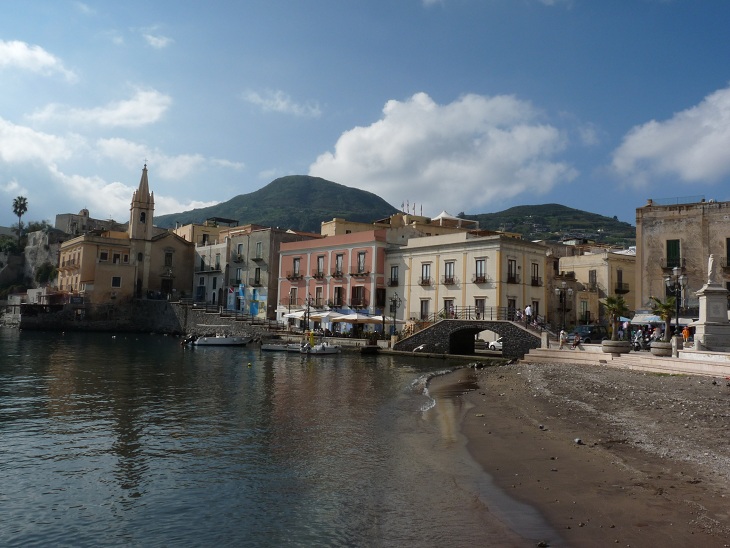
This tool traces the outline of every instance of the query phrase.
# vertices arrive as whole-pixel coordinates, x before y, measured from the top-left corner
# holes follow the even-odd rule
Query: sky
[[[3,0],[0,21],[0,226],[18,223],[11,206],[15,196],[26,196],[29,208],[22,221],[55,221],[55,215],[88,209],[92,218],[128,221],[130,201],[146,163],[157,215],[187,211],[251,193],[284,175],[307,174],[375,193],[395,207],[433,217],[444,211],[454,215],[498,212],[514,206],[557,203],[635,224],[635,211],[648,200],[730,199],[730,2],[719,0],[256,0],[237,1],[151,0],[139,1]]]

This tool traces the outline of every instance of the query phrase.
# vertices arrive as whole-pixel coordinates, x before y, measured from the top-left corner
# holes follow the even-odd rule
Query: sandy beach
[[[527,546],[679,546],[730,547],[730,379],[661,375],[608,368],[565,365],[518,364],[480,369],[463,368],[435,381],[432,392],[462,399],[463,416],[461,428],[472,456],[507,495],[538,510],[552,527],[551,538],[525,538]]]

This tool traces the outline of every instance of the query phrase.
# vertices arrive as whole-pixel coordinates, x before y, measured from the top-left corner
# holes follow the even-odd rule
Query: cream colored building
[[[532,308],[533,316],[545,316],[547,301],[545,284],[547,247],[502,234],[481,235],[477,232],[462,232],[458,233],[410,239],[403,247],[386,251],[385,271],[388,288],[386,298],[389,303],[396,294],[404,306],[396,313],[400,319],[424,320],[442,317],[459,317],[512,319],[529,304]]]
[[[575,281],[571,285],[574,290],[573,298],[569,305],[571,309],[567,324],[606,323],[600,302],[610,296],[623,296],[629,309],[633,309],[635,299],[633,287],[635,276],[635,249],[621,251],[604,249],[591,251],[578,255],[559,257],[559,277]],[[559,309],[561,303],[556,303]]]
[[[147,168],[145,164],[139,186],[133,195],[130,210],[130,219],[127,232],[113,231],[86,234],[64,242],[60,250],[58,277],[58,289],[66,293],[67,297],[82,297],[85,302],[93,304],[123,302],[136,298],[166,298],[189,297],[192,293],[193,244],[171,232],[153,227],[154,195],[149,190]]]
[[[678,267],[687,277],[687,287],[681,296],[682,317],[698,317],[699,300],[695,293],[708,281],[708,260],[711,254],[715,255],[718,279],[727,288],[730,282],[730,202],[705,201],[664,205],[648,200],[646,205],[636,209],[637,253],[635,309],[650,309],[650,296],[662,298],[674,293],[666,287],[664,277],[673,274],[673,268]]]

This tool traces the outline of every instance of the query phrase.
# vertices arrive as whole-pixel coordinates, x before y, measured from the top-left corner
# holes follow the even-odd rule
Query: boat
[[[302,345],[298,343],[272,342],[262,342],[260,349],[263,351],[274,351],[289,352],[300,353]]]
[[[324,341],[313,345],[309,343],[302,344],[300,351],[303,354],[315,354],[320,355],[341,353],[341,345],[333,345],[328,342]]]
[[[252,341],[252,337],[244,336],[231,336],[224,334],[217,334],[213,335],[204,335],[193,338],[190,344],[194,346],[243,346]]]

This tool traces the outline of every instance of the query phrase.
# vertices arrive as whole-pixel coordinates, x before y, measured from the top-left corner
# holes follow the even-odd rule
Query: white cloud
[[[426,93],[418,93],[405,102],[393,100],[386,102],[381,119],[367,127],[358,127],[341,134],[334,151],[323,154],[310,167],[309,174],[376,193],[394,206],[406,200],[423,204],[424,214],[436,214],[443,209],[456,213],[460,211],[479,213],[498,200],[505,200],[521,194],[533,195],[546,193],[559,183],[572,180],[578,174],[570,165],[552,159],[566,147],[566,139],[556,128],[536,122],[538,115],[532,105],[511,96],[494,96],[467,95],[447,105],[437,105]]]
[[[144,145],[119,138],[110,138],[97,140],[97,149],[100,155],[118,161],[131,168],[146,163],[155,166],[156,176],[165,180],[178,180],[188,176],[207,162],[201,154],[191,154],[172,156],[167,155],[156,149],[151,149]]]
[[[630,130],[619,147],[614,151],[612,164],[615,171],[628,180],[640,185],[669,176],[676,177],[685,182],[715,182],[730,175],[730,88],[725,88],[709,95],[698,105],[678,113],[668,120],[660,122],[654,120]]]
[[[77,11],[85,15],[92,15],[96,13],[96,11],[85,3],[78,1],[73,3],[73,4]]]
[[[0,40],[0,69],[7,68],[18,68],[45,75],[57,73],[63,75],[67,80],[72,82],[76,80],[76,75],[71,71],[65,68],[61,60],[56,57],[37,45],[32,46],[24,42],[18,41],[4,41]]]
[[[24,196],[28,194],[28,189],[24,187],[15,179],[11,179],[11,180],[4,184],[0,184],[0,190],[5,193],[14,197],[20,195]]]
[[[67,139],[46,133],[38,132],[26,127],[17,125],[0,118],[0,160],[7,163],[16,163],[34,161],[38,161],[42,163],[52,162],[69,158],[75,149],[81,142],[79,138],[71,138]]]
[[[145,33],[143,36],[149,45],[156,49],[163,49],[172,43],[173,43],[173,39],[163,36],[156,36],[151,34]]]
[[[315,103],[300,104],[293,101],[289,95],[284,92],[279,90],[275,91],[268,90],[261,94],[254,91],[248,91],[243,94],[243,99],[248,102],[260,108],[264,111],[278,112],[303,117],[310,117],[315,118],[321,116],[321,111],[319,105]]]
[[[137,90],[131,99],[111,102],[105,106],[88,109],[74,108],[53,103],[46,106],[30,115],[30,119],[37,122],[54,121],[61,121],[71,124],[94,125],[109,127],[139,127],[154,123],[160,120],[172,103],[171,97],[155,90]]]

